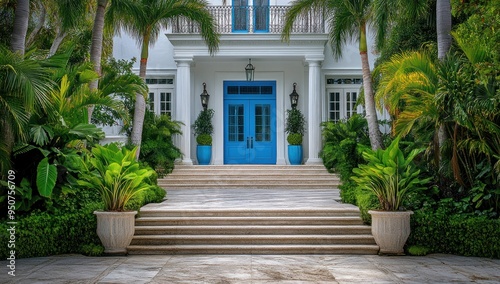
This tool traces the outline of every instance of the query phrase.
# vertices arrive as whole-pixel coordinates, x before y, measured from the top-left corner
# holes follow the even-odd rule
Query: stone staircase
[[[323,165],[305,166],[287,166],[265,165],[212,165],[208,166],[176,166],[175,170],[164,178],[158,181],[159,185],[167,189],[174,188],[190,189],[213,188],[215,187],[220,189],[249,188],[256,189],[289,188],[328,189],[337,188],[340,182],[338,177],[327,172]]]
[[[158,182],[167,189],[171,199],[164,204],[150,204],[142,208],[139,216],[136,220],[135,235],[128,249],[129,254],[375,254],[379,251],[371,234],[371,227],[363,225],[358,207],[334,202],[338,197],[338,179],[330,174],[321,166],[182,166],[176,168],[173,173]],[[218,194],[231,201],[222,206],[220,200],[204,202],[204,196],[199,203],[190,202],[190,191],[194,194],[210,196]],[[179,208],[167,204],[175,204],[177,194],[188,200]],[[295,200],[288,202],[286,196],[295,197]],[[311,195],[312,202],[308,203],[305,199]],[[323,204],[317,204],[317,200],[322,200]]]

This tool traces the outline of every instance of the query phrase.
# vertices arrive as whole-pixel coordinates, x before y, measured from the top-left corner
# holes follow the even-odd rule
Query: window
[[[248,13],[248,1],[246,0],[233,0],[233,31],[240,31],[238,32],[248,31],[247,21]]]
[[[362,83],[362,78],[327,78],[328,109],[328,119],[332,121],[337,122],[342,119],[346,119],[357,113],[363,114],[363,110],[361,106],[355,106],[359,95],[359,90]]]
[[[147,78],[146,82],[149,88],[148,101],[147,105],[150,111],[151,111],[158,115],[168,115],[172,118],[172,103],[174,86],[173,85],[173,78]]]
[[[267,32],[269,29],[269,0],[254,0],[254,21],[255,31],[258,32]]]

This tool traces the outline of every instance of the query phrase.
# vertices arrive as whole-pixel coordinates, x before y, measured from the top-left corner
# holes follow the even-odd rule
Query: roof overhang
[[[320,61],[324,59],[325,46],[328,38],[326,34],[297,34],[291,35],[289,42],[282,41],[280,34],[236,34],[221,34],[219,48],[214,57],[235,58],[249,57],[256,58],[301,58],[305,60],[312,59]],[[174,49],[174,59],[185,59],[198,57],[210,57],[207,47],[199,34],[166,34]]]

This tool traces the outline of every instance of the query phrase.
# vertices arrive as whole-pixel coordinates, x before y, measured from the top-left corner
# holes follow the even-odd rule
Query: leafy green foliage
[[[182,134],[180,127],[182,123],[177,121],[172,121],[168,115],[157,116],[153,113],[147,110],[145,117],[145,125],[149,125],[143,129],[142,138],[141,151],[139,157],[140,161],[144,162],[156,170],[161,177],[173,170],[174,166],[174,161],[183,155],[173,142],[173,135]]]
[[[143,191],[147,190],[152,186],[144,181],[155,173],[151,168],[142,168],[135,158],[136,156],[137,147],[131,150],[124,148],[120,149],[114,144],[110,144],[106,146],[97,145],[92,150],[93,157],[89,161],[93,168],[89,175],[81,175],[78,184],[91,188],[93,187],[97,188],[101,195],[104,205],[104,210],[109,211],[124,211],[129,200],[135,195]]]
[[[50,165],[47,158],[43,158],[38,165],[37,170],[36,182],[38,190],[41,196],[46,197],[50,197],[54,188],[56,183],[57,173],[57,169],[55,165]]]
[[[84,207],[72,210],[71,212],[64,212],[60,211],[55,213],[37,211],[33,211],[30,215],[22,216],[16,216],[16,258],[22,258],[71,253],[82,253],[83,246],[91,244],[95,246],[100,243],[99,239],[96,233],[96,217],[91,213],[102,206],[98,203],[88,203]],[[5,222],[0,222],[0,241],[8,244],[9,235],[7,230],[8,226]],[[0,252],[1,258],[8,258],[7,254],[8,250],[6,246]]]
[[[212,135],[214,130],[213,128],[212,119],[214,115],[215,111],[212,109],[205,109],[207,110],[202,110],[199,114],[197,118],[192,126],[194,133],[195,136],[202,134],[205,134]]]
[[[419,178],[420,171],[412,163],[413,159],[424,149],[414,149],[405,157],[404,153],[399,147],[400,137],[397,137],[386,149],[382,150],[381,149],[374,151],[370,149],[366,149],[363,153],[363,158],[369,163],[365,165],[361,164],[358,168],[353,169],[354,176],[350,178],[358,184],[359,188],[373,192],[379,200],[382,209],[388,211],[398,211],[409,192],[425,189],[424,185],[430,181],[430,178],[422,179]]]
[[[432,251],[427,247],[419,245],[413,245],[409,247],[408,248],[408,252],[410,255],[417,256],[424,256],[430,253]]]
[[[208,134],[201,134],[196,137],[196,141],[198,145],[204,145],[211,146],[212,144],[212,137]]]
[[[408,245],[419,245],[427,247],[433,252],[438,253],[446,253],[473,256],[500,258],[500,219],[491,219],[464,214],[453,214],[449,211],[443,208],[436,210],[416,210],[411,220],[412,224],[412,230],[408,241]]]
[[[289,145],[301,145],[303,140],[303,138],[301,134],[297,133],[292,133],[287,136],[287,141]]]
[[[304,135],[305,131],[305,125],[306,121],[304,116],[299,109],[291,109],[287,110],[287,115],[285,125],[285,133],[289,134],[296,133],[302,135]]]
[[[365,163],[361,154],[363,150],[370,147],[370,141],[368,137],[368,131],[366,119],[358,115],[355,115],[347,120],[343,120],[336,123],[331,121],[322,123],[323,128],[322,133],[324,140],[324,146],[322,150],[321,155],[324,165],[329,171],[339,173],[342,184],[339,186],[341,197],[343,202],[357,205],[356,196],[361,193],[356,189],[356,185],[350,178],[352,175],[352,169],[356,167],[360,164]]]

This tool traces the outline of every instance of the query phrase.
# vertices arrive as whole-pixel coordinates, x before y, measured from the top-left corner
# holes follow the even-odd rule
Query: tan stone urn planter
[[[95,211],[94,213],[97,217],[97,233],[105,249],[103,253],[110,254],[127,254],[127,246],[131,243],[135,230],[135,216],[137,211],[114,212],[110,211]]]
[[[379,211],[371,210],[367,212],[371,214],[372,220],[371,230],[375,240],[380,249],[379,254],[404,255],[404,246],[408,237],[409,237],[411,229],[410,224],[410,217],[413,212],[411,211]]]

